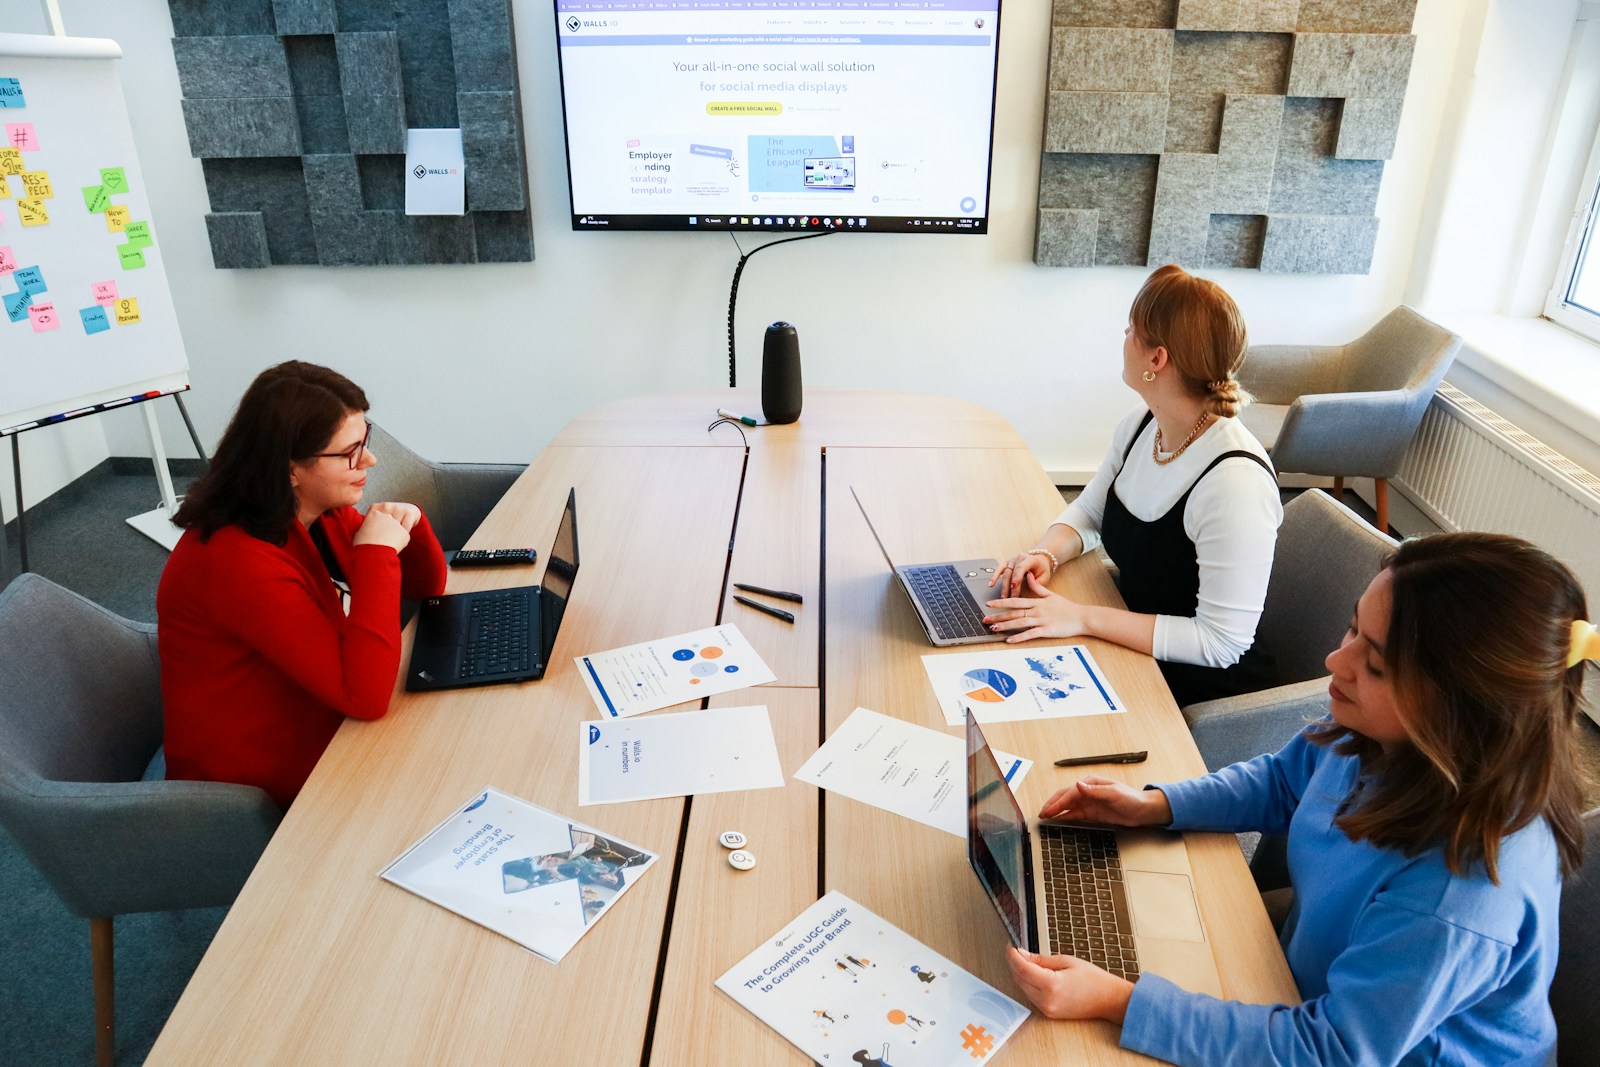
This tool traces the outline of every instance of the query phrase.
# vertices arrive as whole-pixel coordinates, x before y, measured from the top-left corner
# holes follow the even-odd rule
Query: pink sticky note
[[[92,283],[91,289],[93,298],[97,304],[107,307],[111,306],[119,296],[115,280]]]
[[[46,303],[28,307],[28,315],[33,327],[34,332],[45,332],[58,329],[60,325],[53,303]]]
[[[15,270],[17,266],[15,256],[10,246],[0,247],[0,275],[6,274]]]
[[[6,144],[25,152],[38,150],[39,146],[32,123],[6,124]]]

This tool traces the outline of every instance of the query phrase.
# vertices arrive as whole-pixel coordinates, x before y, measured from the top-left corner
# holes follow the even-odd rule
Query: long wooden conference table
[[[578,417],[536,458],[467,547],[538,546],[537,571],[453,571],[450,592],[537,581],[569,488],[576,486],[582,565],[548,673],[542,682],[420,694],[396,690],[387,718],[343,725],[242,891],[152,1051],[149,1064],[524,1064],[568,1059],[609,1064],[805,1063],[808,1059],[713,986],[713,980],[829,890],[839,890],[1020,1001],[1003,959],[1006,936],[954,836],[790,779],[783,788],[578,808],[577,723],[598,717],[571,657],[734,621],[775,671],[775,683],[716,697],[716,706],[767,705],[787,776],[858,706],[946,731],[920,660],[930,649],[848,492],[856,486],[897,561],[1001,557],[1031,544],[1060,509],[1060,496],[1014,430],[995,414],[954,398],[811,390],[796,425],[707,431],[718,405],[758,412],[754,390],[635,397]],[[559,965],[377,877],[378,870],[487,784],[657,851],[658,861]],[[1029,812],[1073,774],[1050,765],[1063,754],[1149,749],[1144,765],[1093,768],[1137,784],[1204,773],[1204,766],[1151,658],[1093,639],[1092,652],[1132,710],[1127,714],[996,725],[987,730],[994,746],[1037,760],[1018,797]],[[1297,999],[1292,979],[1233,836],[1189,835],[1200,905],[1228,997],[1257,1003]],[[1111,1024],[1051,1022],[1035,1015],[1000,1053],[1008,1063],[1112,1064],[1145,1059],[1120,1050]],[[1063,567],[1051,587],[1086,602],[1121,603],[1105,570],[1090,557]],[[732,580],[804,593],[792,626],[732,602]],[[716,838],[727,828],[745,832],[760,865],[736,872]]]

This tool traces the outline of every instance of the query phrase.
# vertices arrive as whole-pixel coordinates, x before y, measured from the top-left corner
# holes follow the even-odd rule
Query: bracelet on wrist
[[[1034,555],[1043,556],[1049,559],[1051,566],[1051,574],[1053,575],[1060,565],[1059,559],[1053,553],[1047,549],[1041,548],[1034,548],[1022,553],[1025,555]]]

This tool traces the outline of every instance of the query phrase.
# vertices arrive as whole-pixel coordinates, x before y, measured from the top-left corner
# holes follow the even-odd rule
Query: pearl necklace
[[[1162,437],[1159,425],[1153,440],[1152,449],[1152,458],[1157,465],[1164,465],[1173,462],[1195,441],[1212,417],[1211,412],[1204,412],[1200,417],[1187,437],[1173,453],[1165,458],[1161,456],[1161,449]]]

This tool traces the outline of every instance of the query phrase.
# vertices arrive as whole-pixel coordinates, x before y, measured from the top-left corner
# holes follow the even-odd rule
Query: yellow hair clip
[[[1568,669],[1585,660],[1600,660],[1600,633],[1592,622],[1580,619],[1573,622],[1571,626],[1571,645],[1567,661]]]

